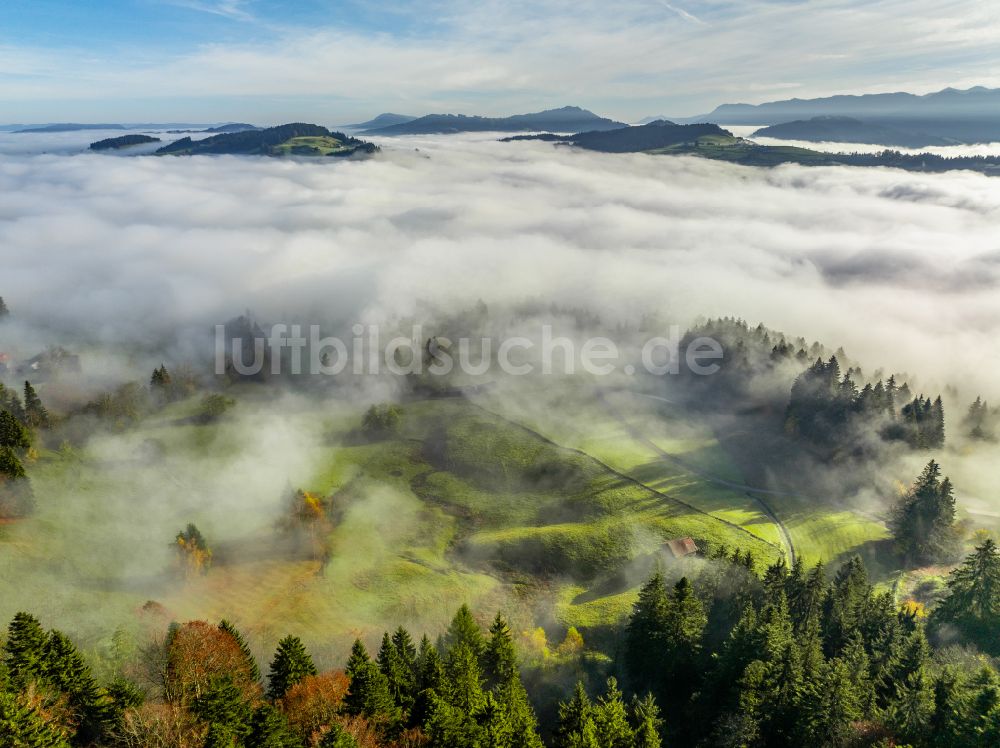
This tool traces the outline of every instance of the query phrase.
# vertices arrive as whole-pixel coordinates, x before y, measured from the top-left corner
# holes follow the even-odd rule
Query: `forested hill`
[[[502,117],[489,117],[448,114],[433,114],[394,125],[365,130],[365,134],[378,135],[434,134],[465,132],[512,132],[551,131],[567,133],[596,130],[610,130],[628,127],[624,124],[601,116],[573,105],[540,112]]]
[[[123,136],[101,140],[90,144],[89,149],[93,151],[114,150],[145,144],[160,142],[160,138],[150,136],[141,134],[131,134]]]
[[[850,142],[915,148],[947,145],[951,142],[940,137],[903,130],[895,127],[848,117],[830,116],[824,116],[803,120],[798,120],[759,129],[753,133],[753,137],[769,137],[781,139],[803,140],[813,142]]]
[[[702,137],[709,136],[732,137],[731,133],[714,124],[679,125],[672,122],[660,120],[643,126],[633,127],[618,131],[604,132],[584,132],[572,136],[567,140],[578,147],[605,152],[619,153],[651,150],[686,143],[694,144]]]
[[[685,125],[659,120],[643,126],[635,126],[602,132],[583,132],[568,136],[560,136],[549,133],[509,137],[504,141],[514,141],[535,139],[572,145],[581,148],[609,153],[629,153],[642,152],[666,155],[691,155],[750,166],[773,166],[789,163],[813,166],[878,166],[898,168],[910,171],[941,172],[955,170],[970,170],[992,175],[1000,174],[1000,156],[975,156],[945,157],[930,153],[903,153],[893,150],[871,153],[830,153],[790,146],[766,146],[734,135],[716,124],[706,123]]]
[[[286,155],[305,156],[342,156],[357,153],[372,153],[378,149],[374,144],[336,132],[315,124],[293,123],[270,128],[220,134],[201,140],[185,137],[158,150],[156,155],[211,155],[228,154],[282,156]]]

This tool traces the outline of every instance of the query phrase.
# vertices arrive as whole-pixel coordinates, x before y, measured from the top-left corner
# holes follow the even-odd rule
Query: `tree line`
[[[230,622],[173,624],[146,662],[153,676],[144,688],[122,678],[100,686],[69,638],[56,630],[46,632],[32,615],[18,612],[7,628],[0,671],[0,741],[4,746],[59,748],[70,746],[178,746],[182,748],[398,748],[421,746],[448,748],[653,748],[660,746],[846,746],[975,748],[1000,744],[1000,676],[988,655],[1000,655],[1000,551],[988,538],[949,575],[945,596],[928,617],[918,605],[898,604],[892,592],[876,588],[858,556],[847,561],[830,576],[824,566],[779,561],[758,572],[751,554],[719,548],[674,582],[660,569],[642,586],[632,612],[616,639],[621,643],[598,672],[563,695],[551,720],[538,720],[539,693],[530,695],[508,621],[498,613],[485,633],[465,605],[435,643],[424,635],[418,643],[403,626],[384,634],[375,653],[356,640],[342,670],[320,671],[301,640],[291,634],[280,640],[264,676],[243,636]]]

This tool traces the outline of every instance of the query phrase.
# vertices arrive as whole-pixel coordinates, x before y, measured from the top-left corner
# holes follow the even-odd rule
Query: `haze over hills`
[[[365,134],[376,135],[436,134],[463,132],[519,132],[536,131],[577,132],[599,130],[608,130],[626,127],[625,123],[602,117],[590,111],[574,106],[567,106],[556,109],[498,118],[449,114],[432,114],[399,124],[364,130]]]
[[[800,147],[762,145],[737,136],[715,124],[707,123],[683,125],[661,120],[648,124],[601,132],[585,132],[563,137],[548,133],[504,138],[506,142],[525,140],[543,140],[606,153],[646,153],[662,155],[690,155],[749,166],[774,166],[790,163],[808,166],[881,166],[916,171],[940,172],[961,169],[973,170],[992,175],[1000,174],[1000,157],[985,157],[981,156],[948,158],[929,153],[907,154],[889,150],[879,153],[827,153]]]
[[[90,124],[68,123],[56,123],[40,126],[33,126],[17,130],[14,132],[27,134],[36,133],[51,133],[70,132],[92,130],[124,130],[127,128],[120,124]]]
[[[811,99],[791,99],[758,104],[723,104],[708,114],[676,120],[689,123],[710,121],[725,125],[773,125],[819,117],[849,117],[898,129],[910,134],[921,134],[966,143],[1000,140],[1000,90],[976,87],[966,90],[949,88],[922,96],[903,92],[859,95],[842,95]]]
[[[378,115],[372,119],[359,123],[342,125],[345,129],[360,130],[376,129],[408,123],[414,121],[418,117],[387,112]]]
[[[833,116],[822,116],[804,120],[800,120],[764,127],[754,132],[752,136],[791,140],[803,140],[813,142],[848,142],[916,148],[930,146],[947,146],[951,141],[940,137],[902,130],[898,128],[873,122],[865,122],[851,117]]]

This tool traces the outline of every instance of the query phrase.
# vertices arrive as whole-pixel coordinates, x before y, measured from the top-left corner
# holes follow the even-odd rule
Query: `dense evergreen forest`
[[[750,554],[719,548],[709,557],[678,568],[659,570],[644,584],[612,658],[587,662],[581,650],[580,682],[559,694],[557,706],[546,702],[566,674],[542,666],[522,667],[509,624],[499,613],[485,631],[465,605],[435,642],[399,628],[384,635],[374,655],[357,640],[343,668],[320,672],[300,640],[291,634],[281,640],[264,675],[241,634],[230,622],[172,624],[162,640],[150,643],[116,680],[99,684],[72,642],[57,630],[46,631],[32,615],[19,612],[6,629],[0,678],[0,734],[6,747],[105,746],[275,747],[432,746],[443,748],[650,748],[673,745],[738,746],[995,746],[1000,740],[1000,677],[989,655],[1000,655],[1000,555],[993,540],[985,540],[950,576],[945,597],[929,617],[920,605],[896,606],[892,593],[875,589],[860,558],[851,559],[830,575],[824,567],[787,566],[783,560],[759,570]]]

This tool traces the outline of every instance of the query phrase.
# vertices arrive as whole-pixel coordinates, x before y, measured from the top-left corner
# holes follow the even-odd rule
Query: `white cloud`
[[[652,309],[682,324],[696,315],[735,315],[845,347],[868,366],[920,372],[942,384],[998,395],[990,358],[1000,331],[1000,181],[969,173],[926,175],[876,169],[782,167],[774,170],[747,169],[697,159],[581,153],[537,143],[502,144],[480,136],[389,140],[382,155],[365,162],[307,163],[244,158],[5,157],[0,164],[0,293],[21,316],[80,335],[148,339],[211,326],[250,307],[270,318],[319,312],[362,320],[412,312],[420,300],[509,302],[531,297],[596,307],[610,321]]]
[[[218,43],[169,54],[142,49],[117,49],[102,56],[13,46],[5,57],[33,76],[0,76],[0,101],[34,103],[39,112],[60,102],[103,102],[107,110],[133,112],[124,119],[145,119],[127,99],[165,98],[202,114],[210,107],[243,107],[217,116],[254,117],[263,102],[226,103],[234,97],[298,97],[293,104],[316,116],[326,113],[333,96],[343,118],[406,107],[417,113],[447,109],[503,113],[568,102],[585,104],[619,116],[637,117],[656,110],[676,114],[703,112],[722,101],[767,99],[781,91],[759,85],[773,80],[795,89],[797,96],[907,89],[922,92],[950,85],[1000,84],[1000,51],[995,44],[1000,22],[987,4],[975,1],[885,0],[875,4],[829,0],[789,3],[694,2],[683,5],[684,13],[705,23],[693,23],[680,14],[681,6],[633,1],[612,5],[591,1],[542,0],[538,2],[440,3],[424,10],[433,21],[410,28],[394,13],[382,32],[342,25],[269,29],[270,41]],[[196,5],[232,15],[248,12],[242,3],[202,3]]]

